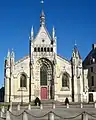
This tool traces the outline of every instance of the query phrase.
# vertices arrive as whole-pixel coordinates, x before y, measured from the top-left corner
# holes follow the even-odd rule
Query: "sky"
[[[44,0],[44,4],[43,8],[45,13],[46,19],[46,27],[50,34],[52,33],[52,27],[54,26],[56,30],[57,42],[57,46],[58,54],[70,60],[72,54],[72,50],[76,41],[77,45],[83,60],[87,55],[92,48],[92,44],[96,42],[96,0]],[[33,27],[34,25],[34,31],[36,36],[40,26],[40,14],[42,9],[42,5],[40,4],[40,0],[0,0],[0,88],[4,83],[4,59],[6,58],[8,50],[9,48],[11,52],[13,48],[15,52],[15,59],[16,61],[22,58],[27,55],[28,55],[29,51],[29,37],[32,25]]]

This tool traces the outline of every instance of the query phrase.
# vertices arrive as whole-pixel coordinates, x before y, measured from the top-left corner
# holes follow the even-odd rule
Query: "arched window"
[[[20,81],[20,87],[27,87],[27,79],[25,75],[23,74],[21,74]]]
[[[42,86],[43,85],[47,85],[47,66],[43,64],[40,69],[40,85]]]
[[[62,77],[62,87],[69,87],[69,77],[65,72]]]

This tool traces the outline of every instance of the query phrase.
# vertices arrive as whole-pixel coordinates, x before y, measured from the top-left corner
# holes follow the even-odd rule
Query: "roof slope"
[[[94,58],[96,61],[96,49],[92,49],[84,60],[83,63],[83,67],[87,67],[85,66],[90,65],[90,59]]]

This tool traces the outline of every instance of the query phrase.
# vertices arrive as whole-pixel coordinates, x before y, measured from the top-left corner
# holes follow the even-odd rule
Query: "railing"
[[[0,118],[2,119],[11,120],[17,119],[20,120],[20,119],[23,120],[30,120],[28,119],[32,120],[36,119],[35,120],[39,119],[37,120],[56,120],[54,119],[59,120],[70,120],[68,119],[72,120],[76,120],[74,119],[78,120],[76,119],[81,120],[96,120],[96,114],[94,114],[94,115],[89,113],[85,111],[79,114],[68,117],[65,117],[58,114],[52,111],[50,111],[44,114],[43,112],[42,115],[33,115],[35,114],[30,111],[25,110],[22,112],[20,111],[19,115],[18,112],[14,114],[14,113],[10,111],[6,111],[6,113],[2,113],[1,111],[2,115]]]
[[[21,111],[21,107],[19,103],[17,106],[17,110],[15,111],[13,111],[13,107],[12,102],[7,110],[6,111],[4,106],[3,105],[1,110],[1,114],[0,118],[2,119],[11,120],[16,120],[14,119],[19,120],[96,120],[96,108],[93,108],[93,112],[92,109],[88,108],[91,110],[89,112],[87,108],[86,110],[84,109],[83,108],[83,104],[81,104],[81,108],[78,109],[82,109],[81,110],[77,112],[78,108],[75,108],[74,114],[72,114],[70,115],[71,112],[73,112],[73,108],[72,107],[71,109],[69,104],[67,104],[65,109],[64,110],[62,109],[64,111],[60,111],[60,108],[59,110],[57,109],[56,111],[56,107],[55,104],[52,104],[52,108],[50,111],[50,109],[46,111],[47,110],[42,107],[45,107],[41,104],[42,105],[38,106],[38,109],[34,110],[34,108],[33,110],[31,104],[28,105],[26,109],[22,110]],[[64,115],[67,114],[66,116]]]

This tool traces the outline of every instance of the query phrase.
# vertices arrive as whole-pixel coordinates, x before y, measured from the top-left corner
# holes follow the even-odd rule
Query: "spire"
[[[44,2],[45,1],[41,0],[42,7],[42,11],[40,17],[40,26],[44,26],[45,24],[45,15],[43,9]]]
[[[75,39],[75,41],[74,50],[73,50],[77,58],[78,57],[81,59],[80,53],[77,46],[76,41]]]
[[[10,66],[10,56],[11,58],[10,54],[10,50],[8,48],[8,51],[6,60],[6,64],[9,68]]]
[[[35,39],[34,38],[34,30],[32,25],[31,32],[31,40]]]
[[[10,58],[10,50],[8,48],[7,59]]]
[[[54,41],[55,37],[55,29],[53,25],[52,34],[52,38]]]
[[[78,51],[76,40],[75,39],[74,50],[75,54],[79,52]]]
[[[11,57],[11,66],[13,70],[13,67],[15,59],[15,54],[12,48]]]
[[[40,16],[40,26],[45,26],[45,15],[43,9]]]
[[[14,58],[15,56],[15,54],[12,48],[11,58]]]

